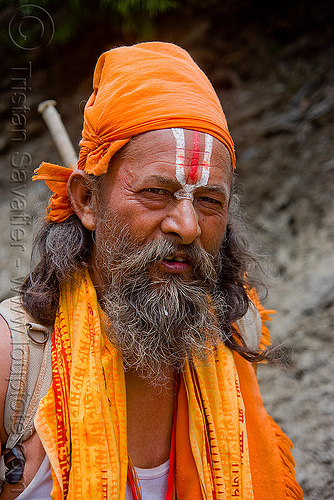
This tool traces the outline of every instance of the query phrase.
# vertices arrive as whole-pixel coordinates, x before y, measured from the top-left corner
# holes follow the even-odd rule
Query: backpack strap
[[[0,313],[7,323],[11,333],[12,341],[12,364],[5,402],[4,415],[4,428],[8,436],[4,449],[11,451],[12,460],[5,464],[3,454],[0,463],[0,493],[2,481],[14,484],[20,479],[23,471],[25,460],[20,444],[31,436],[34,432],[34,418],[40,401],[46,394],[52,382],[51,345],[52,329],[35,323],[21,305],[19,297],[13,297],[0,303]]]
[[[246,313],[243,317],[236,321],[236,325],[241,335],[249,348],[256,350],[258,350],[260,345],[262,333],[262,322],[260,314],[256,306],[251,301],[249,307]]]

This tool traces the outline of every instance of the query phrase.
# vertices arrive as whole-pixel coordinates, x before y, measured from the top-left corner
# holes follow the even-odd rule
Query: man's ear
[[[95,230],[96,224],[96,216],[93,195],[93,182],[87,173],[81,170],[75,170],[71,175],[68,181],[67,190],[71,203],[73,209],[81,221],[84,227],[91,231]]]

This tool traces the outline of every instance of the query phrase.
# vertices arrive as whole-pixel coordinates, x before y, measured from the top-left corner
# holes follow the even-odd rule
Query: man
[[[22,288],[23,305],[38,324],[53,325],[52,356],[53,382],[47,396],[40,402],[35,420],[36,432],[25,443],[27,489],[18,498],[42,498],[37,489],[43,480],[52,488],[52,498],[203,499],[265,499],[302,498],[302,493],[294,478],[291,443],[265,412],[259,394],[252,362],[271,358],[270,350],[261,350],[269,340],[264,326],[260,345],[247,345],[240,331],[246,317],[267,317],[257,298],[250,270],[253,259],[233,217],[232,183],[235,160],[233,144],[221,106],[210,82],[185,51],[171,44],[157,42],[113,49],[100,57],[94,75],[94,91],[86,106],[78,171],[43,163],[35,178],[45,180],[53,192],[46,221],[33,246],[40,259]],[[7,483],[3,490],[4,498],[14,498]],[[2,369],[9,371],[8,346]],[[8,327],[1,325],[8,343]],[[47,468],[50,460],[53,481]]]

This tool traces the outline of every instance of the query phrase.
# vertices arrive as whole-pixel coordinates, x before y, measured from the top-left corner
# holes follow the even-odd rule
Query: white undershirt
[[[47,454],[33,479],[20,495],[18,496],[16,500],[50,500],[50,496],[53,484],[49,459],[48,459]]]
[[[142,492],[142,500],[166,500],[169,466],[169,460],[158,467],[147,469],[135,468]],[[52,478],[51,474],[50,463],[46,455],[43,461],[35,476],[27,487],[17,498],[17,500],[50,500],[50,495],[52,488]],[[129,482],[127,482],[126,493],[125,500],[133,500],[132,492]]]
[[[135,467],[136,472],[138,477],[142,492],[142,500],[166,500],[169,466],[169,460],[158,467],[147,469],[143,469]],[[133,500],[131,488],[128,481],[127,484],[125,500]]]

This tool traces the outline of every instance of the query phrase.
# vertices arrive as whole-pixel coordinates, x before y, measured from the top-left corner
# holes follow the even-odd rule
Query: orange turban
[[[84,126],[78,163],[78,168],[94,175],[101,175],[107,171],[111,157],[134,136],[148,131],[175,127],[195,130],[210,134],[222,142],[230,153],[233,169],[235,165],[235,158],[233,141],[229,133],[226,120],[217,95],[208,79],[186,51],[171,43],[157,42],[147,42],[131,46],[125,46],[113,49],[101,55],[96,65],[93,82],[94,90],[86,105],[84,115]],[[55,166],[44,163],[36,170],[34,180],[43,179],[55,193],[51,200],[47,219],[60,222],[73,213],[68,198],[64,200],[64,189],[71,172],[61,171],[55,180]]]

